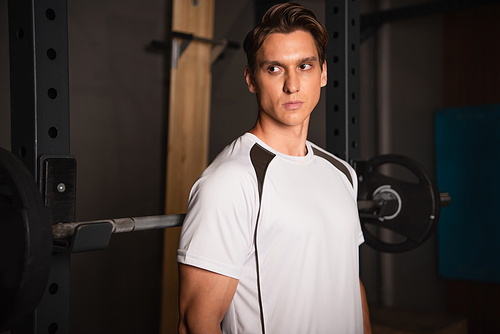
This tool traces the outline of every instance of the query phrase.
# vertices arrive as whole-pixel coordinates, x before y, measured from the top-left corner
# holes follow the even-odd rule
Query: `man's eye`
[[[268,71],[274,73],[279,71],[279,67],[275,66],[270,66],[268,69]]]
[[[301,66],[300,64],[300,69],[305,70],[309,69],[313,66],[309,64],[302,64]]]

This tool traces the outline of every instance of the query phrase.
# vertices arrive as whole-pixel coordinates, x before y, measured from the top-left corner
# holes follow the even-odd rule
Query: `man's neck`
[[[264,122],[258,119],[254,127],[249,132],[253,134],[273,149],[281,153],[292,156],[305,156],[307,153],[306,143],[308,128],[308,121],[303,124],[295,126],[278,126]]]

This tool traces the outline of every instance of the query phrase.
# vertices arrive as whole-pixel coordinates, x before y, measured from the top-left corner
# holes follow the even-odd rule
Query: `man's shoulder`
[[[220,178],[234,181],[234,178],[243,177],[247,176],[252,173],[251,159],[250,157],[252,148],[255,144],[248,136],[242,135],[236,139],[222,150],[202,174],[202,178]]]
[[[242,142],[240,137],[234,141],[220,152],[220,153],[195,182],[191,190],[190,198],[195,198],[197,202],[209,203],[213,206],[229,204],[244,201],[247,196],[254,197],[257,191],[257,178],[251,164],[250,153],[251,148],[250,143]]]
[[[340,158],[320,147],[314,143],[308,142],[313,151],[314,155],[329,162],[333,167],[339,170],[344,174],[345,174],[352,186],[355,186],[354,179],[356,178],[354,169],[344,160]]]
[[[345,165],[350,167],[350,165],[344,160],[316,144],[309,141],[307,141],[308,146],[312,148],[314,155],[326,159],[330,161],[337,161]]]

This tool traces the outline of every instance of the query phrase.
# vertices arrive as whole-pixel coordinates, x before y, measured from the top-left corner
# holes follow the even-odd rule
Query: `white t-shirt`
[[[359,278],[359,246],[363,241],[356,200],[357,179],[354,171],[349,165],[307,141],[307,155],[303,157],[288,156],[275,151],[252,134],[246,133],[224,149],[195,183],[191,191],[186,218],[183,225],[176,262],[194,266],[240,280],[235,295],[222,323],[223,333],[263,333],[262,326],[267,334],[286,333],[362,333],[363,325]]]

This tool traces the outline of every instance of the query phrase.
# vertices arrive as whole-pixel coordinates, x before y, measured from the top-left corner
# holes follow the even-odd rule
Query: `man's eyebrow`
[[[278,66],[285,67],[284,63],[281,62],[276,60],[263,60],[260,64],[261,67],[274,66]],[[297,62],[298,64],[309,63],[313,62],[318,61],[318,58],[314,56],[310,56],[312,57],[306,57],[298,60]]]
[[[262,67],[275,66],[279,66],[284,67],[284,64],[281,62],[274,60],[265,60],[259,63],[261,64],[258,64]]]
[[[300,60],[299,63],[308,63],[318,61],[318,58],[314,56],[310,57],[307,57]]]

